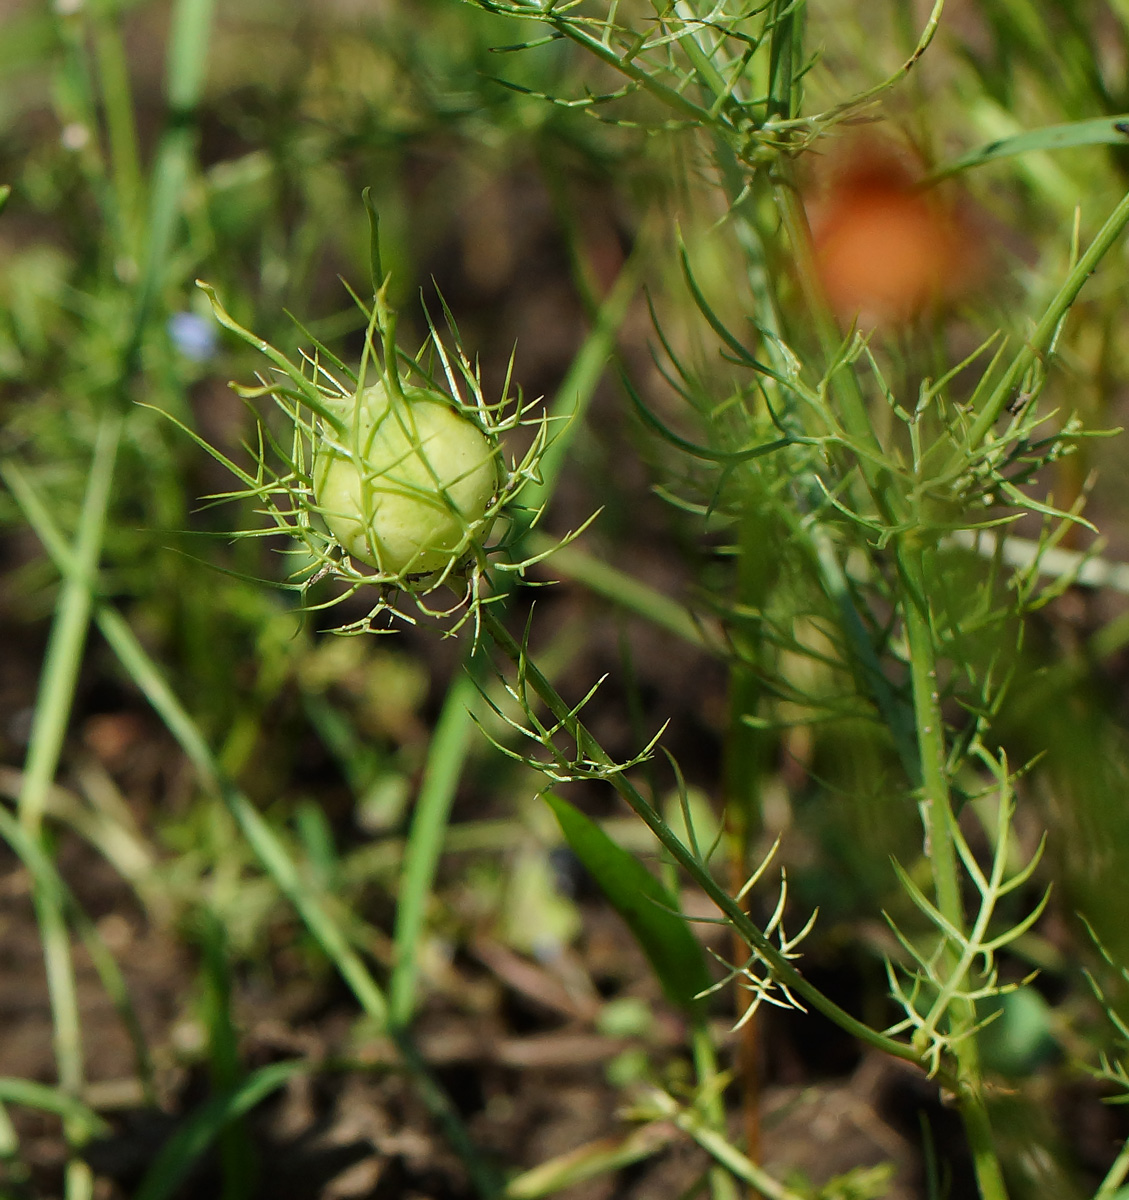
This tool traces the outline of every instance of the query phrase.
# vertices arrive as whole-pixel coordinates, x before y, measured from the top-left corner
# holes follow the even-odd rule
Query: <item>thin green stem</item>
[[[963,934],[966,924],[960,888],[960,874],[953,833],[954,818],[948,772],[945,729],[939,694],[935,643],[921,552],[903,543],[898,555],[905,599],[903,609],[909,653],[912,691],[921,767],[921,807],[938,910],[952,928]],[[957,1100],[974,1162],[981,1200],[1006,1200],[1007,1194],[982,1093],[982,1082],[976,1033],[976,1009],[973,1000],[958,996],[948,1006],[949,1035],[956,1064]],[[951,979],[960,969],[955,948],[946,944],[942,958],[945,975]]]
[[[608,782],[644,822],[674,860],[690,877],[752,948],[762,957],[777,979],[846,1031],[865,1043],[893,1056],[925,1067],[924,1061],[914,1048],[896,1039],[877,1032],[842,1009],[822,993],[785,959],[726,890],[722,887],[635,787],[619,771],[608,775]],[[501,652],[523,672],[524,678],[577,745],[579,753],[595,763],[609,767],[613,766],[612,760],[579,720],[489,607],[483,613],[483,629]]]
[[[691,1030],[691,1042],[696,1074],[705,1095],[701,1106],[706,1126],[710,1131],[724,1139],[727,1135],[727,1119],[724,1097],[713,1038],[705,1020],[696,1020]],[[710,1179],[711,1192],[715,1200],[737,1200],[737,1192],[730,1171],[716,1166],[711,1172]]]
[[[177,0],[172,13],[166,62],[166,94],[174,124],[192,113],[202,96],[209,59],[209,44],[216,0]]]
[[[56,28],[63,52],[53,80],[54,103],[57,115],[64,128],[81,137],[81,143],[75,153],[84,177],[110,229],[116,230],[118,215],[115,210],[115,197],[107,181],[105,164],[97,131],[95,91],[87,58],[85,35],[85,13],[56,14]]]
[[[958,451],[950,467],[951,471],[958,472],[964,469],[969,454],[985,440],[997,420],[1015,398],[1015,391],[1028,371],[1052,344],[1057,330],[1087,280],[1129,222],[1129,192],[1118,203],[1096,236],[1077,261],[1027,340],[974,420],[964,445]]]
[[[737,1178],[748,1184],[769,1200],[803,1200],[802,1195],[778,1181],[734,1147],[725,1136],[716,1132],[705,1123],[699,1111],[681,1106],[667,1093],[659,1093],[651,1097],[645,1108],[648,1114],[671,1122],[688,1135]]]
[[[84,1085],[84,1061],[79,1008],[71,955],[70,938],[64,915],[61,897],[54,891],[44,887],[38,879],[32,891],[43,951],[52,1015],[52,1037],[60,1090],[69,1097],[80,1099]],[[71,1180],[71,1164],[68,1163],[67,1200],[76,1200],[83,1187],[81,1179]],[[68,1127],[66,1131],[69,1144],[75,1145],[76,1130]]]
[[[956,853],[951,830],[953,820],[949,782],[946,767],[946,742],[938,689],[937,668],[928,602],[920,560],[914,561],[908,552],[901,555],[905,593],[904,615],[910,662],[913,701],[920,758],[923,819],[929,841],[929,855],[933,868],[938,907],[954,928],[963,931],[965,925]]]
[[[226,929],[219,913],[205,906],[197,915],[201,954],[200,1003],[204,1023],[208,1036],[208,1051],[212,1090],[217,1096],[234,1094],[243,1083],[245,1074],[239,1057],[238,1036],[232,1014],[232,987],[230,953]],[[243,1120],[237,1117],[221,1129],[217,1138],[223,1185],[219,1200],[241,1200],[253,1191],[256,1171],[255,1151]]]
[[[1129,1173],[1129,1139],[1127,1139],[1107,1173],[1093,1199],[1094,1200],[1114,1200]]]
[[[774,0],[767,17],[771,27],[769,50],[769,78],[768,119],[788,120],[792,115],[797,42],[796,24],[800,17],[801,5],[795,5],[789,0]]]
[[[138,1015],[131,1002],[125,980],[114,958],[106,947],[93,923],[60,876],[53,860],[39,839],[32,837],[5,808],[0,807],[0,834],[16,853],[35,882],[37,891],[52,897],[56,908],[65,914],[80,936],[105,988],[130,1036],[135,1054],[137,1071],[147,1100],[156,1105],[152,1067]]]
[[[679,91],[667,86],[656,79],[645,69],[635,64],[630,57],[617,54],[609,45],[589,33],[576,22],[566,16],[553,14],[532,3],[519,0],[510,5],[500,5],[491,0],[479,0],[483,8],[492,11],[541,20],[565,37],[577,44],[648,92],[683,119],[702,126],[715,125],[721,123],[712,114],[689,100]]]

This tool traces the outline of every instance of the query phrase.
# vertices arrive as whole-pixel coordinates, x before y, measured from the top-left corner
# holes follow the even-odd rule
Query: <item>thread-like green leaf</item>
[[[712,984],[703,952],[686,919],[677,912],[677,900],[651,872],[632,855],[614,842],[600,827],[560,797],[547,792],[545,798],[557,818],[568,845],[629,927],[649,960],[669,1001],[684,1009],[694,1010],[702,1003],[695,998]]]

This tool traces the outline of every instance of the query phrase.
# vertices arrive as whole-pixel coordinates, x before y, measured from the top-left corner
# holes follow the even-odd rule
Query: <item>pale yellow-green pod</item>
[[[402,401],[381,382],[366,388],[359,397],[334,406],[347,424],[344,432],[327,435],[317,452],[314,469],[314,489],[317,506],[334,537],[350,556],[390,576],[436,576],[469,553],[472,541],[486,537],[485,518],[499,485],[497,452],[478,426],[435,392],[404,386]]]

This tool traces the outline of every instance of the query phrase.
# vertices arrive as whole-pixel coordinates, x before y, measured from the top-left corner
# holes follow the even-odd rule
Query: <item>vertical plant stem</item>
[[[151,226],[147,262],[134,298],[134,318],[130,339],[124,346],[117,384],[104,399],[81,513],[73,550],[73,569],[63,574],[35,708],[24,782],[18,804],[21,825],[40,845],[44,844],[42,827],[48,791],[56,773],[70,716],[94,599],[95,578],[103,546],[113,475],[125,420],[127,390],[148,315],[149,302],[164,271],[171,243],[172,219]],[[61,1090],[77,1099],[83,1089],[84,1073],[81,1026],[68,931],[60,896],[37,887],[34,891],[52,1010],[55,1053]],[[123,106],[128,105],[128,92],[111,44],[102,40],[102,64],[110,73],[103,83],[111,113],[121,194],[113,200],[125,199],[130,193],[130,148],[121,141],[133,139],[132,124],[123,120]],[[74,49],[69,64],[70,93],[84,96],[84,120],[92,123],[90,82],[85,72],[76,25],[63,21]],[[87,1165],[74,1157],[68,1164],[65,1185],[67,1200],[85,1200],[92,1194],[93,1178]],[[105,188],[102,172],[92,170],[91,177],[111,218],[115,207]],[[166,185],[163,206],[172,207],[167,194],[174,190],[178,202],[182,180],[174,174]],[[116,212],[119,252],[130,248],[121,244],[128,213]],[[76,1130],[64,1126],[72,1144]]]
[[[903,543],[899,548],[899,564],[905,598],[903,608],[910,659],[911,680],[921,765],[921,808],[938,910],[955,930],[964,933],[966,923],[960,888],[960,876],[953,834],[954,817],[947,768],[947,747],[938,687],[934,634],[931,621],[922,552]],[[957,996],[948,1009],[949,1032],[957,1068],[957,1101],[973,1158],[981,1200],[1006,1200],[1007,1194],[984,1101],[976,1033],[976,1011],[974,1001]],[[955,949],[946,944],[942,955],[947,976],[958,968]]]
[[[82,658],[93,599],[94,577],[102,544],[115,459],[120,438],[122,417],[106,410],[100,424],[74,549],[76,571],[62,581],[35,709],[23,784],[18,803],[21,823],[30,836],[40,841],[48,791],[54,779],[73,703],[74,691]],[[54,1019],[55,1052],[61,1089],[77,1099],[84,1082],[78,1003],[71,966],[69,936],[58,895],[37,886],[34,895],[41,928],[47,975]]]
[[[766,735],[744,719],[760,712],[764,694],[760,675],[771,652],[765,644],[758,621],[738,623],[732,632],[737,652],[729,670],[729,708],[723,762],[724,812],[729,841],[732,891],[737,895],[748,877],[753,845],[763,832],[762,785],[765,772]],[[743,612],[759,612],[767,599],[776,573],[768,548],[774,543],[763,516],[762,496],[753,479],[748,481],[740,527],[736,603]],[[760,1014],[746,1012],[754,998],[743,986],[734,986],[734,1008],[739,1028],[736,1058],[739,1075],[746,1155],[755,1162],[761,1162]],[[741,962],[747,953],[736,930],[732,933],[734,961]]]
[[[82,143],[74,152],[85,180],[111,230],[116,227],[115,198],[107,180],[105,164],[97,131],[96,103],[85,44],[85,15],[82,11],[63,14],[56,9],[56,30],[62,52],[52,83],[54,107],[61,124],[75,133],[82,130]]]
[[[724,1097],[713,1038],[704,1017],[697,1018],[691,1030],[691,1041],[696,1073],[700,1085],[705,1093],[705,1100],[702,1108],[707,1128],[725,1137],[727,1124]],[[714,1200],[736,1200],[737,1190],[731,1173],[722,1166],[713,1166],[710,1172],[710,1187]]]
[[[965,930],[958,863],[952,832],[953,817],[947,767],[947,747],[938,691],[935,641],[929,614],[922,547],[905,538],[895,548],[904,599],[903,609],[909,653],[918,762],[910,772],[910,781],[920,785],[922,812],[938,908],[957,930]],[[982,1200],[1004,1200],[1006,1194],[983,1097],[975,1027],[975,1005],[969,1000],[955,1000],[949,1014],[958,1083],[958,1102],[975,1165]],[[791,242],[802,287],[825,354],[831,357],[838,347],[839,333],[819,284],[806,217],[793,182],[785,174],[777,186],[777,201]],[[853,370],[839,370],[833,381],[847,431],[866,449],[881,451],[870,422],[865,399]],[[905,500],[897,494],[887,473],[860,457],[860,469],[875,504],[888,522],[905,509]],[[956,957],[946,950],[946,966],[955,969]],[[891,723],[891,731],[900,745],[899,730]]]

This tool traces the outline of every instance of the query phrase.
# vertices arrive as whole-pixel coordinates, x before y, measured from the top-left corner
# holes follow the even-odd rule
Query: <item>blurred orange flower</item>
[[[889,147],[874,145],[856,146],[831,177],[824,200],[811,207],[817,269],[829,304],[845,320],[859,319],[865,325],[901,323],[924,310],[952,300],[972,282],[974,259],[971,228],[937,192],[920,187],[903,159]]]

